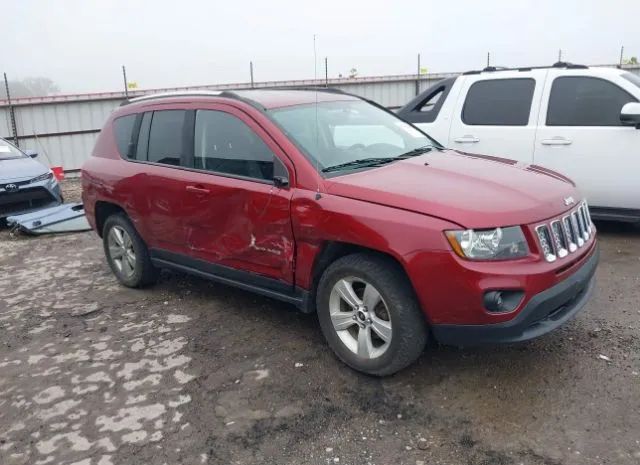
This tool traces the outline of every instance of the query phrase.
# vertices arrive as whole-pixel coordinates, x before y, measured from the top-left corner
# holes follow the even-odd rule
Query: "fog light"
[[[518,290],[496,290],[492,291],[489,291],[484,294],[483,302],[487,311],[494,313],[501,313],[510,312],[516,309],[522,300],[525,292]]]

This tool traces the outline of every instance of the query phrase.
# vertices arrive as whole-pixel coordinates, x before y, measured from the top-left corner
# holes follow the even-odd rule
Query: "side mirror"
[[[31,149],[25,149],[24,152],[26,155],[32,158],[35,158],[39,155],[38,154],[35,150]]]
[[[623,124],[628,125],[632,125],[636,127],[636,129],[640,129],[640,103],[635,102],[631,102],[624,105],[621,110],[620,119]]]
[[[288,188],[289,186],[289,181],[287,177],[283,176],[274,176],[273,181],[274,185],[279,188]]]

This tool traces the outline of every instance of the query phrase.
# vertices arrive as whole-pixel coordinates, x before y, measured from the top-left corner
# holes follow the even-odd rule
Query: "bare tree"
[[[61,90],[59,88],[51,79],[44,77],[29,77],[19,81],[9,81],[9,89],[11,98],[34,97],[46,96],[57,93]],[[7,99],[6,92],[3,84],[0,88],[0,99]]]

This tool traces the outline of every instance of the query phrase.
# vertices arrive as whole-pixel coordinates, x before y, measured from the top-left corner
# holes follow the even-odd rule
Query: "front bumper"
[[[596,247],[592,254],[578,270],[559,283],[533,296],[514,319],[501,323],[478,325],[446,324],[438,324],[432,325],[432,330],[435,337],[440,343],[449,345],[466,346],[495,343],[509,343],[525,341],[541,336],[559,327],[572,318],[585,306],[592,292],[595,280],[594,276],[599,258],[599,251]]]
[[[12,183],[17,186],[17,189],[10,192],[5,189],[7,182],[3,181],[4,184],[0,184],[0,219],[15,215],[31,212],[44,208],[56,205],[62,202],[62,194],[59,184],[55,181],[46,180],[34,183],[20,182]]]

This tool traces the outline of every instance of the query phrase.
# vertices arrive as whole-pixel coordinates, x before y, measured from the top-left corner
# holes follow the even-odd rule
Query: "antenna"
[[[122,65],[122,69],[124,84],[125,99],[128,99],[128,85],[127,80],[126,69],[124,65]]]
[[[318,136],[318,97],[317,82],[315,82],[315,131],[316,167],[316,171],[319,173],[318,146],[319,139]],[[317,81],[317,62],[316,39],[316,34],[314,34],[313,37],[314,63],[314,81]],[[321,197],[319,184],[320,182],[318,178],[317,187],[317,191],[315,197],[318,201]]]

